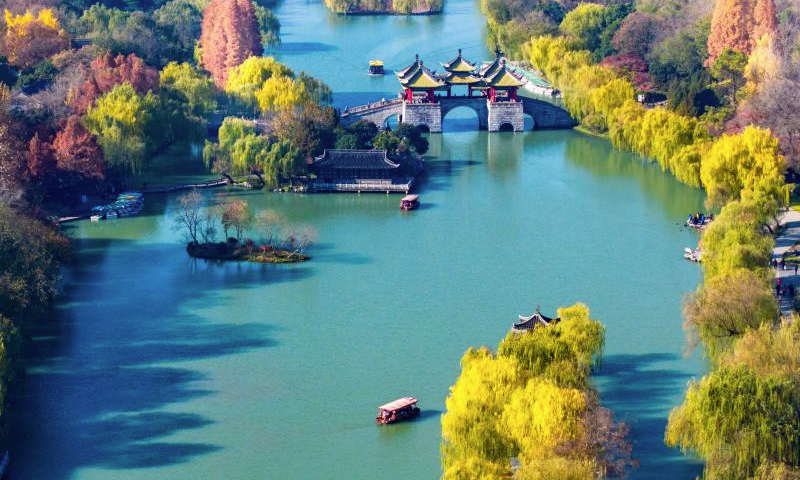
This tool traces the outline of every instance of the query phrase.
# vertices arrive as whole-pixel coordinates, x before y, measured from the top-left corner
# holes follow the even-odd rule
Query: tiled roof
[[[386,155],[386,150],[360,150],[338,149],[326,149],[322,155],[315,158],[314,165],[315,168],[326,167],[330,167],[338,169],[366,169],[375,170],[382,169],[389,170],[399,168],[400,165],[389,160]]]

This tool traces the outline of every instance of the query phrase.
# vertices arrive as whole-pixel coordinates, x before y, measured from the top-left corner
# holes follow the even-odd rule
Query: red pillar
[[[515,88],[514,87],[511,91],[511,97],[512,101],[517,101],[517,89]]]
[[[433,90],[428,90],[428,98],[431,103],[435,103],[435,99],[434,92]]]
[[[496,98],[495,93],[495,89],[494,87],[490,87],[489,90],[489,100],[492,102],[494,102]]]
[[[406,95],[406,101],[410,103],[413,102],[413,93],[411,89],[409,88],[408,87],[405,91]]]

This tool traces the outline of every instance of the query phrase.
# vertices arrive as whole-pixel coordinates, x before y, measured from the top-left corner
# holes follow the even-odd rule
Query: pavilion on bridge
[[[437,103],[437,97],[436,92],[446,91],[446,97],[452,97],[452,87],[461,86],[468,86],[467,97],[473,97],[475,92],[479,92],[479,97],[485,97],[492,102],[517,102],[517,89],[524,85],[525,79],[519,76],[506,66],[506,59],[499,50],[495,50],[495,58],[479,67],[463,57],[459,48],[456,58],[441,64],[445,72],[438,74],[425,67],[417,54],[414,62],[407,67],[395,73],[403,88],[403,98],[406,103]]]

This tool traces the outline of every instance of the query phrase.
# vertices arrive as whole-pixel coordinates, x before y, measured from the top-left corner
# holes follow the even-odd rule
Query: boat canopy
[[[403,197],[401,201],[404,202],[413,202],[418,200],[419,196],[416,194],[412,194],[404,197]]]
[[[384,62],[380,60],[370,60],[369,62],[369,66],[376,66],[374,67],[380,66],[384,66]]]
[[[417,398],[413,397],[403,397],[383,405],[379,407],[378,406],[379,410],[390,411],[396,411],[413,405],[418,402]]]

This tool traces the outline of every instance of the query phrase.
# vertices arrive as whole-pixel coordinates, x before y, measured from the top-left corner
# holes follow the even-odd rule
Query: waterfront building
[[[423,168],[423,162],[411,155],[400,158],[390,158],[384,150],[326,149],[322,155],[315,158],[311,166],[311,171],[317,176],[312,186],[314,191],[384,192],[402,192],[407,193],[412,187],[416,176],[420,174]]]

